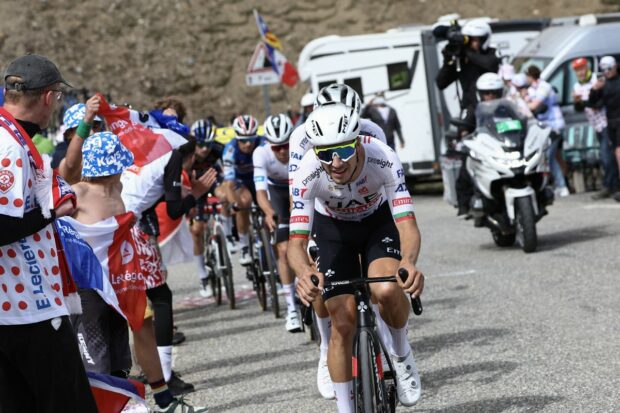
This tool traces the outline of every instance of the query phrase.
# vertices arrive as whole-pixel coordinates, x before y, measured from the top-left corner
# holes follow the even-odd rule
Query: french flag
[[[133,400],[139,404],[146,406],[145,395],[145,386],[141,383],[132,379],[122,379],[117,377],[91,372],[87,372],[91,390],[95,399],[99,413],[120,413],[125,407],[129,400]]]
[[[82,223],[70,217],[64,217],[57,220],[61,237],[76,283],[82,288],[92,288],[98,291],[104,300],[125,317],[133,331],[139,331],[143,323],[146,306],[146,276],[141,268],[140,251],[136,244],[133,231],[135,216],[131,211],[88,225]]]
[[[262,39],[267,49],[269,60],[274,70],[279,76],[282,83],[290,87],[294,87],[299,80],[299,75],[296,69],[287,59],[282,52],[282,46],[280,41],[276,35],[272,32],[271,32],[266,23],[257,10],[254,10],[254,14],[257,26]]]
[[[147,113],[142,113],[125,107],[121,107],[108,103],[102,94],[97,94],[101,99],[100,108],[98,114],[105,118],[106,123],[112,132],[118,136],[122,144],[130,150],[134,156],[134,162],[137,166],[141,167],[157,159],[187,142],[183,136],[169,129],[162,128],[156,120]]]

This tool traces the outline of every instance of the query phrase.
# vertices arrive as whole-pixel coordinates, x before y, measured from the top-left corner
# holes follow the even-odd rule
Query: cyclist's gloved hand
[[[414,266],[416,265],[404,260],[399,263],[399,268],[404,268],[408,273],[408,277],[404,283],[397,276],[397,281],[402,288],[413,298],[419,297],[422,293],[424,286],[424,275]]]
[[[313,271],[312,268],[308,268],[308,270],[298,276],[298,281],[296,289],[297,293],[304,305],[309,306],[311,302],[318,298],[323,288],[323,284],[324,276],[322,273]],[[315,274],[319,280],[319,285],[317,286],[312,282],[311,278]]]

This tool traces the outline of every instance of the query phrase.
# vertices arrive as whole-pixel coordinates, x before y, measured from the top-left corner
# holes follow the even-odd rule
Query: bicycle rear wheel
[[[214,299],[215,298],[216,306],[220,306],[222,301],[222,287],[220,278],[215,274],[212,274],[210,280],[210,285],[212,289]]]
[[[220,264],[223,266],[218,277],[218,282],[223,283],[228,301],[230,309],[235,309],[236,304],[233,277],[233,270],[229,252],[228,251],[226,242],[226,238],[221,227],[219,227],[216,231],[219,259]],[[221,284],[220,286],[220,301],[221,299]]]
[[[277,289],[277,270],[275,258],[271,244],[270,235],[266,227],[261,230],[262,251],[264,259],[264,265],[263,274],[268,273],[266,277],[268,280],[271,298],[272,311],[273,311],[275,318],[280,318],[279,303]]]

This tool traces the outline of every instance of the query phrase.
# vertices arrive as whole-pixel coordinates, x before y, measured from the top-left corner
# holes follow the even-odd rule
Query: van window
[[[532,57],[523,56],[517,57],[512,61],[512,63],[517,73],[521,72],[525,73],[525,72],[530,65],[534,65],[538,67],[541,71],[551,62],[552,58],[542,57]]]
[[[349,86],[355,90],[363,101],[364,96],[363,91],[361,77],[357,77],[355,78],[344,79],[344,84]]]
[[[409,68],[406,62],[400,62],[398,63],[388,64],[387,67],[389,87],[390,92],[391,91],[409,89],[410,85],[409,72]]]
[[[578,83],[577,77],[571,65],[572,59],[563,63],[550,78],[549,82],[555,89],[558,95],[558,102],[563,106],[573,104],[573,99],[572,93],[575,83]],[[587,57],[590,69],[593,67],[593,57]]]

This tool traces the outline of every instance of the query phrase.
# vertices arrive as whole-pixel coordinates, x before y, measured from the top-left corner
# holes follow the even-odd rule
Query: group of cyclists
[[[229,251],[238,253],[240,265],[250,265],[250,208],[253,203],[259,206],[264,216],[264,223],[275,237],[275,251],[278,273],[286,301],[287,313],[285,327],[291,333],[303,331],[299,302],[313,306],[321,341],[317,380],[318,389],[325,399],[336,399],[339,412],[353,412],[353,389],[351,357],[355,320],[355,304],[349,288],[333,287],[323,288],[323,280],[335,281],[364,276],[377,277],[396,274],[400,267],[410,274],[401,284],[372,284],[373,307],[381,335],[389,349],[398,380],[398,398],[403,405],[410,406],[416,403],[421,394],[421,384],[408,338],[409,296],[420,296],[425,279],[416,266],[420,245],[420,235],[416,224],[412,200],[406,185],[403,168],[395,152],[386,145],[383,130],[371,121],[360,117],[362,104],[358,95],[351,87],[341,84],[332,84],[319,91],[305,121],[295,126],[287,114],[282,113],[266,117],[260,136],[258,119],[248,114],[235,117],[231,125],[236,136],[224,145],[216,139],[216,124],[206,119],[197,120],[190,129],[196,140],[193,169],[197,176],[213,168],[217,171],[218,179],[209,192],[219,198]],[[198,210],[191,221],[197,271],[201,280],[200,293],[206,297],[211,295],[209,278],[214,272],[203,263],[206,194],[197,202]],[[310,242],[318,246],[319,258],[314,263],[307,251]],[[312,274],[320,277],[318,286],[311,281]]]

